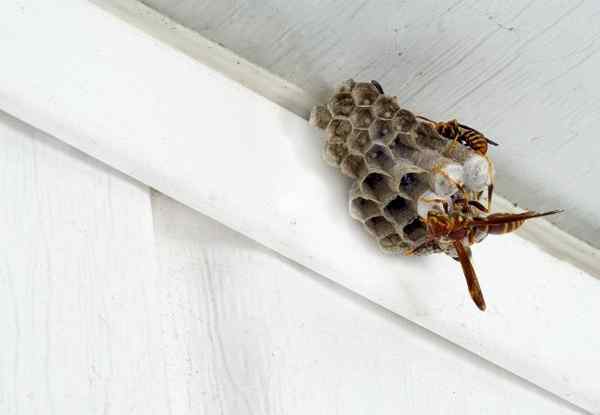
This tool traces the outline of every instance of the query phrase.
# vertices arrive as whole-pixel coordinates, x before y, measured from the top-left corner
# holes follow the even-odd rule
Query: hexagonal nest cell
[[[389,97],[381,94],[378,98],[373,107],[374,113],[378,118],[391,120],[394,115],[400,110],[400,106],[396,97]]]
[[[365,224],[368,230],[378,238],[384,237],[394,233],[394,228],[393,224],[388,221],[382,216],[378,216],[367,220]]]
[[[428,190],[428,174],[426,173],[408,172],[401,177],[399,185],[399,192],[404,195],[408,196],[410,199],[415,200],[419,198],[421,194]]]
[[[389,181],[389,177],[384,175],[380,173],[370,173],[362,180],[361,186],[363,193],[368,196],[372,199],[382,202],[386,201],[392,198],[395,193],[392,186],[390,186]]]
[[[359,197],[351,201],[351,212],[353,217],[363,222],[367,220],[376,216],[381,216],[381,212],[378,204],[374,201]]]
[[[339,166],[342,161],[348,154],[348,149],[343,143],[339,142],[331,142],[326,144],[324,152],[324,157],[326,161],[330,164],[335,166]]]
[[[354,102],[357,106],[369,107],[373,105],[379,95],[377,88],[371,83],[357,83],[352,90],[352,95]]]
[[[329,110],[333,116],[344,117],[349,116],[354,108],[354,101],[350,93],[341,93],[334,95],[328,105]]]
[[[356,179],[364,176],[367,174],[368,170],[367,164],[362,156],[358,155],[351,154],[344,158],[341,164],[341,170],[343,174],[352,178]]]
[[[400,196],[397,196],[391,201],[387,203],[384,208],[384,214],[397,225],[401,227],[407,224],[408,221],[414,218],[414,209],[413,202]]]
[[[329,124],[332,118],[330,111],[326,107],[322,106],[315,106],[312,110],[309,117],[309,123],[310,125],[321,129],[325,129]]]
[[[330,137],[337,137],[345,141],[346,139],[353,130],[352,126],[349,121],[342,119],[334,119],[328,124],[327,131]]]
[[[396,137],[396,139],[391,143],[389,147],[393,155],[396,159],[400,159],[409,160],[413,158],[414,152],[419,151],[402,143],[400,137]]]
[[[352,217],[361,222],[368,231],[377,238],[377,244],[384,251],[411,255],[413,249],[426,239],[428,229],[416,210],[426,219],[430,209],[440,209],[435,203],[423,203],[422,195],[448,200],[452,192],[461,191],[458,185],[449,190],[439,183],[445,174],[459,180],[467,174],[476,154],[469,148],[457,142],[450,155],[449,146],[451,141],[439,135],[432,123],[402,107],[401,99],[380,93],[373,83],[348,80],[340,85],[327,104],[316,106],[310,113],[310,124],[326,131],[324,157],[327,162],[339,168],[343,174],[353,180],[349,201],[349,207]],[[448,252],[448,246],[441,247],[433,245],[425,249],[419,249],[419,255],[443,251]]]
[[[393,253],[403,253],[407,251],[411,248],[411,245],[404,241],[399,234],[395,233],[386,236],[379,240],[379,245],[382,250],[386,252]]]
[[[403,231],[406,237],[410,240],[414,242],[419,242],[425,239],[427,234],[426,227],[425,223],[418,217],[412,219],[408,224],[403,227]]]
[[[387,145],[395,138],[396,134],[392,126],[392,121],[388,120],[377,119],[369,128],[369,134],[372,140],[376,141],[380,141]]]
[[[392,124],[395,129],[400,132],[406,132],[410,131],[417,126],[418,122],[414,114],[409,111],[405,109],[401,109],[394,115],[392,120]]]
[[[395,164],[392,154],[388,147],[379,144],[375,144],[370,147],[365,156],[368,164],[382,170],[389,171],[392,169]]]
[[[350,115],[349,119],[355,129],[368,129],[371,124],[375,118],[369,108],[355,108]]]
[[[348,146],[350,150],[355,153],[364,154],[371,145],[371,141],[368,132],[365,130],[358,130],[354,129],[348,138]]]
[[[415,136],[415,134],[399,132],[396,135],[390,146],[395,146],[393,145],[401,144],[412,149],[419,150],[421,148],[417,143]]]
[[[451,141],[439,135],[432,125],[425,123],[423,123],[415,130],[416,134],[415,141],[418,146],[431,149],[439,152],[443,152]]]

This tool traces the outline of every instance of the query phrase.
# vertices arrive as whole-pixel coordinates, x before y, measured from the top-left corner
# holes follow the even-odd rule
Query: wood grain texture
[[[0,413],[8,415],[27,414],[316,414],[425,413],[504,414],[517,413],[574,414],[582,412],[559,399],[298,266],[217,223],[157,193],[150,202],[148,189],[73,149],[0,112],[0,188],[4,197],[0,207],[0,340]]]
[[[311,107],[320,103],[319,99],[290,82],[251,62],[230,50],[208,39],[136,0],[94,0],[99,6],[160,41],[167,44],[262,96],[275,103],[305,118]],[[553,256],[570,263],[590,274],[600,276],[600,250],[546,221],[535,221],[518,230],[519,235],[540,247]],[[519,213],[525,211],[495,192],[493,211]]]
[[[6,58],[3,68],[5,82],[0,82],[0,105],[85,151],[201,211],[397,313],[583,407],[597,412],[600,404],[598,376],[600,339],[596,336],[599,281],[590,276],[539,251],[537,247],[513,235],[492,239],[476,251],[476,269],[481,275],[481,285],[488,299],[497,299],[484,316],[470,304],[455,263],[448,258],[404,259],[381,255],[346,213],[346,183],[320,160],[316,133],[301,119],[197,61],[84,0],[68,0],[68,6],[57,10],[52,4],[29,0],[1,5],[13,18],[0,21],[0,45]],[[35,50],[41,53],[24,54],[22,50]],[[22,27],[36,27],[36,31],[23,31]],[[63,23],[57,26],[51,15]]]
[[[521,1],[490,2],[443,0],[406,1],[336,0],[292,2],[284,0],[268,0],[259,2],[194,0],[142,0],[147,4],[316,96],[325,99],[334,85],[347,78],[378,79],[388,93],[397,94],[407,107],[441,120],[459,118],[502,144],[491,152],[498,170],[498,191],[520,206],[540,211],[563,207],[567,212],[549,220],[574,235],[600,248],[600,213],[596,191],[600,174],[600,143],[596,138],[596,125],[600,120],[600,84],[597,80],[600,62],[600,26],[597,22],[600,4],[594,1]]]
[[[60,142],[0,112],[0,189],[2,196],[0,207],[0,359],[0,413],[8,415],[27,414],[78,414],[169,413],[161,340],[160,310],[155,307],[159,293],[154,287],[156,272],[151,207],[148,189]]]
[[[164,293],[161,305],[167,361],[166,376],[169,382],[169,398],[173,412],[179,414],[429,414],[438,413],[483,414],[517,414],[526,413],[567,414],[581,412],[530,384],[432,334],[263,247],[216,222],[160,194],[153,194],[153,211],[161,275],[159,290]]]

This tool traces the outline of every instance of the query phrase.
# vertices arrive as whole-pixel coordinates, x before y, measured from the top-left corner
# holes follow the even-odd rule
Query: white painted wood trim
[[[2,16],[10,16],[0,22],[0,46],[5,59],[0,87],[0,108],[58,137],[122,171],[208,215],[317,272],[497,364],[588,410],[600,412],[600,382],[596,374],[600,371],[600,339],[597,335],[600,291],[599,280],[541,251],[537,246],[515,235],[488,240],[475,253],[475,261],[490,308],[486,314],[478,313],[469,300],[458,266],[448,258],[407,259],[382,255],[346,213],[346,182],[320,161],[319,134],[307,126],[306,121],[233,81],[197,60],[152,37],[90,3],[80,0],[65,0],[61,9],[46,3],[29,0],[0,5]],[[36,27],[35,31],[24,31],[23,27]]]
[[[219,414],[393,414],[459,413],[466,415],[505,414],[518,407],[520,412],[559,415],[582,413],[577,407],[415,325],[158,192],[151,190],[75,149],[0,111],[0,186],[3,198],[0,208],[0,339],[0,414],[174,414],[178,415]]]
[[[168,385],[170,407],[173,414],[336,414],[455,414],[468,415],[521,413],[551,415],[582,414],[581,410],[461,348],[284,258],[274,252],[156,191],[152,199],[155,236],[161,276],[154,290],[161,293],[160,311],[165,351],[165,369]]]
[[[163,334],[160,324],[163,310],[155,306],[165,295],[157,287],[158,271],[156,257],[150,189],[34,128],[0,111],[0,189],[2,196],[0,207],[0,324],[0,413],[4,415],[31,414],[120,414],[131,412],[169,414],[168,380],[164,375],[165,364]]]

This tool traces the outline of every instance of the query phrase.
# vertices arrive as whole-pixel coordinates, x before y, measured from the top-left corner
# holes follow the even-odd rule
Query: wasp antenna
[[[430,119],[420,115],[416,115],[416,118],[424,120],[429,122],[433,124],[436,124],[436,122]]]

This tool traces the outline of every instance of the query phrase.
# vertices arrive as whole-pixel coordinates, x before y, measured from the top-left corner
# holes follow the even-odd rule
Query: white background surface
[[[0,273],[0,414],[326,414],[459,413],[464,414],[581,413],[570,405],[397,316],[296,265],[240,235],[162,195],[150,193],[149,189],[13,118],[0,113],[0,166],[2,178]]]
[[[404,315],[516,373],[590,410],[598,410],[597,300],[598,280],[549,256],[515,236],[492,240],[477,252],[476,264],[482,276],[482,286],[495,305],[483,316],[471,306],[456,263],[439,258],[406,262],[379,254],[345,213],[345,183],[319,160],[316,135],[303,121],[129,26],[83,1],[71,0],[64,10],[33,1],[5,4],[2,11],[15,17],[2,22],[0,39],[6,59],[0,93],[1,105],[126,172],[228,223],[394,311]],[[20,222],[18,205],[7,211],[7,233],[15,235],[15,247],[27,246],[35,230],[51,229],[47,253],[20,249],[6,256],[22,271],[35,255],[47,255],[32,261],[35,279],[25,290],[19,286],[20,299],[5,304],[38,304],[34,295],[41,295],[43,308],[70,304],[55,292],[56,269],[73,279],[94,266],[73,268],[74,259],[99,258],[105,269],[112,294],[106,310],[128,310],[127,318],[88,347],[94,354],[109,334],[133,345],[125,354],[101,364],[104,376],[125,376],[130,383],[116,393],[132,408],[138,408],[147,392],[154,397],[147,404],[161,408],[164,393],[180,390],[177,382],[160,392],[172,364],[163,364],[163,377],[153,385],[136,384],[137,379],[155,379],[156,363],[144,359],[158,349],[155,312],[166,306],[146,284],[158,284],[163,272],[170,269],[170,260],[155,263],[148,244],[151,234],[163,252],[181,252],[160,242],[157,214],[152,217],[147,189],[126,179],[121,187],[108,180],[106,209],[99,210],[97,223],[106,225],[87,233],[83,220],[71,222],[91,239],[76,240],[74,256],[61,236],[69,234],[52,223],[69,224],[68,212],[94,200],[92,186],[67,185],[57,193],[47,182],[31,180],[23,189],[32,194],[40,182],[44,196],[23,211],[37,223]],[[60,373],[55,356],[71,362],[64,354],[49,351],[53,343],[64,338],[47,330],[29,336],[24,347],[32,349],[38,336],[49,359],[38,373]],[[23,311],[12,314],[14,344],[20,344]],[[73,176],[67,169],[69,164],[59,157],[58,187]],[[134,189],[116,205],[115,214],[104,217],[100,213],[111,211],[113,187],[118,194]],[[30,319],[45,328],[59,314],[47,313]],[[73,394],[73,389],[58,382],[59,401]],[[149,307],[147,322],[126,307]],[[164,358],[180,368],[181,348]],[[225,159],[245,174],[224,174]],[[514,264],[526,261],[535,272],[515,271]],[[4,384],[18,384],[20,363],[16,357],[13,379]],[[45,396],[53,395],[52,383],[46,374]],[[95,278],[89,290],[95,294],[102,288]],[[36,27],[46,35],[23,31],[22,27]],[[339,246],[362,256],[340,255]],[[54,14],[65,21],[57,26],[48,16]],[[50,199],[49,209],[39,210],[40,202]],[[213,111],[219,102],[231,111]],[[306,211],[297,201],[312,200]],[[9,355],[24,356],[16,345]],[[23,54],[22,50],[40,50],[40,54]],[[83,298],[84,306],[99,300]],[[205,302],[189,299],[196,308]],[[9,156],[9,167],[20,157]],[[249,302],[263,301],[257,293]],[[127,356],[143,354],[136,362]],[[179,216],[166,211],[167,220]],[[60,286],[61,296],[71,285]],[[499,261],[498,252],[511,259]],[[256,164],[264,156],[270,163]],[[300,302],[311,304],[313,295]]]
[[[549,218],[570,233],[600,247],[600,199],[595,191],[600,177],[600,146],[596,126],[600,120],[600,23],[600,3],[594,0],[532,1],[421,0],[417,1],[339,0],[307,1],[267,0],[258,2],[197,0],[142,0],[147,4],[255,63],[281,76],[321,99],[327,98],[335,85],[350,77],[362,80],[378,79],[388,93],[397,95],[405,106],[435,119],[448,120],[456,117],[482,131],[502,145],[490,151],[498,169],[498,192],[523,207],[535,210],[566,209],[566,214]]]

